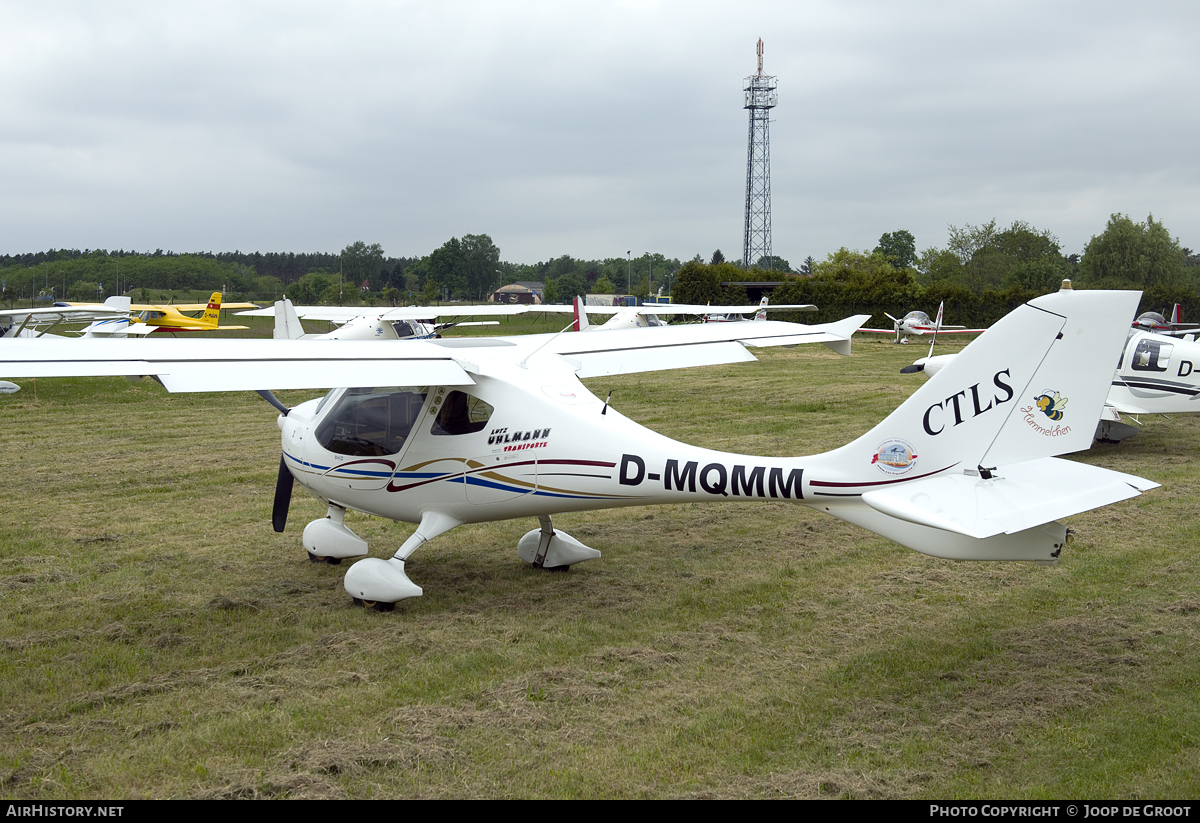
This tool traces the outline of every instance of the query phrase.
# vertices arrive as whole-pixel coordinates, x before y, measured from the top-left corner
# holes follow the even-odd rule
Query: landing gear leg
[[[461,524],[461,520],[436,512],[425,512],[417,529],[405,542],[391,559],[365,558],[357,562],[348,570],[344,580],[344,587],[357,604],[367,605],[377,611],[390,611],[398,601],[408,598],[421,596],[424,592],[421,588],[410,581],[405,572],[405,560],[419,547],[429,540]]]

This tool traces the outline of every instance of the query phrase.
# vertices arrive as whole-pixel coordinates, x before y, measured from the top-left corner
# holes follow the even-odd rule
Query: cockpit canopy
[[[434,391],[426,387],[347,388],[339,397],[335,389],[317,406],[317,415],[331,400],[335,404],[316,425],[315,438],[320,447],[336,454],[360,457],[394,455],[400,452],[422,418],[422,410],[431,391],[435,394],[426,417],[428,434],[435,436],[451,436],[477,433],[485,428],[494,411],[493,406],[473,395],[439,386]]]
[[[351,456],[378,456],[398,453],[418,420],[427,394],[426,388],[404,387],[348,388],[335,406],[316,427],[315,436],[319,445],[330,452]]]
[[[1143,328],[1169,329],[1170,325],[1165,316],[1157,312],[1150,311],[1139,315],[1135,321],[1134,325]]]

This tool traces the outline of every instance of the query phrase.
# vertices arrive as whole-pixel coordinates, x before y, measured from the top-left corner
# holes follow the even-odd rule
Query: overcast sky
[[[820,260],[841,246],[870,250],[883,232],[908,229],[922,248],[947,245],[947,226],[1024,220],[1058,235],[1066,253],[1080,251],[1113,212],[1159,219],[1185,246],[1200,247],[1200,2],[1062,2],[936,2],[501,2],[84,2],[4,0],[0,13],[0,254],[62,248],[277,251],[336,251],[353,241],[379,242],[390,256],[421,256],[455,235],[489,233],[506,261],[533,262],[565,254],[591,259],[652,251],[684,259],[720,248],[729,259],[741,258],[748,127],[741,80],[754,71],[756,38],[765,42],[765,72],[778,77],[779,102],[770,125],[775,253],[798,265],[808,254]]]

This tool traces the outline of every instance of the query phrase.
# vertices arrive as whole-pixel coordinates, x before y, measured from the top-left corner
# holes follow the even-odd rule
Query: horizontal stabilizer
[[[869,492],[863,495],[863,501],[879,512],[905,521],[982,539],[1000,534],[1011,534],[1062,518],[1133,497],[1160,484],[1134,476],[1058,458],[1041,458],[993,470],[992,479],[984,479],[977,475],[958,474],[912,481],[895,488]]]
[[[777,337],[766,343],[750,339],[742,342],[748,346],[792,346],[801,344],[818,342],[840,355],[849,356],[851,352],[851,340],[853,335],[869,317],[868,315],[857,315],[832,323],[822,325],[820,335],[798,335],[793,338]]]
[[[1144,408],[1132,405],[1110,397],[1107,402],[1109,407],[1121,413],[1133,415],[1151,414],[1153,413]]]

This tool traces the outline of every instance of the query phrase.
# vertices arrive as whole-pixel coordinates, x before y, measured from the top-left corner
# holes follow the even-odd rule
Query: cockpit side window
[[[1149,339],[1142,339],[1137,345],[1131,360],[1131,368],[1138,371],[1166,372],[1173,347],[1170,343],[1165,344],[1157,340]]]
[[[430,433],[436,436],[460,435],[481,431],[490,419],[494,409],[491,405],[474,396],[455,390],[448,394],[437,414]]]
[[[317,427],[315,437],[322,447],[334,453],[352,456],[376,456],[399,453],[419,416],[427,393],[424,388],[402,387],[350,388]]]

